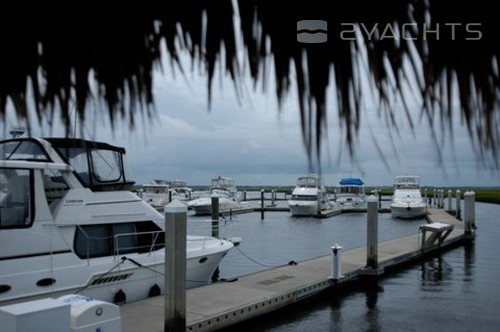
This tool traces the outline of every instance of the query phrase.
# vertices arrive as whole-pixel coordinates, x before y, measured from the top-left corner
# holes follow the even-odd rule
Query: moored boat
[[[322,183],[320,176],[316,174],[309,174],[304,176],[300,176],[297,180],[297,183],[288,202],[289,209],[292,216],[311,216],[319,214],[322,210],[327,209],[332,207],[325,187]]]
[[[162,293],[164,289],[165,243],[164,216],[143,200],[130,191],[134,183],[125,163],[125,149],[104,143],[79,139],[55,138],[14,138],[0,141],[0,305],[45,297],[53,297],[77,293],[108,302],[134,301]],[[209,283],[221,260],[234,245],[231,241],[203,235],[186,235],[186,287],[195,287]]]
[[[338,207],[345,208],[366,208],[366,202],[365,185],[362,179],[358,178],[351,177],[347,178],[342,178],[337,186],[335,190],[335,202]]]
[[[188,206],[193,209],[196,215],[210,215],[212,211],[212,197],[217,197],[219,204],[219,213],[226,213],[232,210],[236,210],[241,208],[240,201],[240,197],[234,179],[227,177],[218,176],[218,177],[212,179],[210,188],[203,196],[188,202]]]
[[[394,191],[390,206],[392,216],[396,218],[408,219],[412,219],[424,217],[427,212],[427,205],[421,193],[420,186],[420,179],[418,176],[408,175],[396,176],[394,182],[393,187]]]

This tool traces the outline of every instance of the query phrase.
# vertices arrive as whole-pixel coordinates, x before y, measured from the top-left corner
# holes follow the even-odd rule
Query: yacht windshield
[[[134,184],[128,171],[124,164],[123,156],[126,151],[122,148],[113,146],[103,143],[87,141],[75,139],[48,139],[56,149],[61,156],[71,165],[84,185],[94,190],[107,190],[128,189]]]
[[[23,160],[46,161],[50,161],[48,156],[43,149],[37,142],[30,140],[23,139],[21,140],[6,140],[0,143],[0,160]]]
[[[313,188],[318,186],[319,182],[317,178],[311,177],[306,177],[302,178],[299,178],[297,184],[300,187],[311,187]]]

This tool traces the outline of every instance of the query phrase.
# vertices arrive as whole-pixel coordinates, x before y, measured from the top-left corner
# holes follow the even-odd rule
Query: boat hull
[[[419,183],[419,177],[415,176],[406,175],[404,176],[396,176],[394,183],[394,194],[390,206],[392,217],[406,219],[413,219],[425,217],[427,210],[427,205],[421,194]]]
[[[132,302],[164,293],[165,271],[165,251],[161,249],[147,254],[128,254],[117,257],[103,257],[86,260],[77,258],[73,253],[66,253],[62,254],[3,261],[0,270],[0,285],[11,285],[11,290],[0,294],[0,306],[46,297],[51,297],[55,298],[63,295],[76,293],[111,303],[126,302]],[[186,267],[186,288],[193,288],[210,283],[215,272],[223,258],[234,246],[231,242],[207,237],[188,236]],[[40,286],[40,280],[53,280],[51,285]]]
[[[336,199],[335,202],[338,207],[343,208],[349,209],[354,208],[365,208],[367,207],[366,200],[364,197],[358,197],[354,196],[352,197],[341,197]]]
[[[392,217],[396,218],[407,219],[412,219],[421,218],[425,216],[427,211],[425,204],[415,205],[393,204],[390,206],[391,210]]]
[[[314,201],[297,201],[289,200],[288,204],[290,211],[291,216],[313,216],[318,214],[322,210],[326,209],[330,207],[330,205],[325,203],[321,203],[320,210],[318,212],[318,203]]]
[[[289,206],[291,215],[294,216],[310,216],[318,213],[318,208],[317,204],[308,204],[294,203],[290,203]]]
[[[212,209],[211,198],[201,198],[190,204],[191,209],[193,210],[196,215],[211,215]],[[225,198],[219,198],[219,213],[224,213],[241,208],[241,206],[232,200]]]

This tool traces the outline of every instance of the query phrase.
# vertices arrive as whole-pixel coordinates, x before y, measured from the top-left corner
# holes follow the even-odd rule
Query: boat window
[[[117,152],[109,150],[97,150],[93,149],[91,153],[93,172],[95,180],[99,182],[113,182],[118,181],[121,177],[121,155]]]
[[[48,205],[51,207],[51,212],[58,204],[53,202],[59,202],[65,194],[69,188],[62,175],[59,170],[50,169],[44,171],[43,178],[43,184],[46,197]]]
[[[313,188],[318,186],[318,179],[313,177],[308,177],[306,178],[299,178],[297,184],[300,187],[311,187]]]
[[[137,244],[138,252],[148,252],[160,249],[164,247],[165,241],[165,232],[157,225],[151,221],[144,222],[136,222],[137,238]]]
[[[29,227],[32,223],[32,194],[33,192],[32,187],[31,174],[30,170],[22,169],[16,169],[0,168],[0,228],[16,228]]]
[[[74,243],[75,253],[82,259],[97,257],[118,255],[135,252],[147,252],[164,247],[164,232],[153,221],[145,221],[143,222],[135,222],[111,224],[89,225],[78,226],[75,235]]]
[[[124,148],[116,147],[104,143],[74,139],[65,139],[49,138],[48,140],[58,152],[73,168],[84,186],[96,191],[119,190],[129,190],[134,183],[123,157],[125,153]]]
[[[109,236],[108,225],[87,225],[78,227],[75,237],[75,248],[76,254],[82,258],[87,258],[103,256],[112,255],[111,244],[111,237]]]
[[[58,150],[63,154],[63,156],[73,168],[82,181],[85,186],[90,186],[89,170],[89,166],[87,158],[86,149],[84,148],[66,148]]]
[[[352,186],[342,186],[344,187],[340,187],[339,193],[344,194],[356,194],[356,195],[365,193],[362,187]]]
[[[134,223],[122,223],[120,224],[112,225],[112,234],[114,237],[114,249],[115,253],[119,255],[130,252],[136,251],[137,243],[137,235]]]
[[[317,195],[292,195],[292,200],[310,201],[316,201],[318,200]]]
[[[39,144],[34,141],[33,140],[22,140],[17,140],[5,141],[0,144],[0,160],[25,160],[46,161],[50,161],[50,159],[43,149]]]

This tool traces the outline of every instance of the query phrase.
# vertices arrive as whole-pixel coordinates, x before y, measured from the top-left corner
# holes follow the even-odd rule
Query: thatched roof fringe
[[[45,13],[11,15],[0,22],[0,34],[6,51],[0,53],[0,116],[5,117],[7,101],[11,100],[19,116],[25,118],[29,104],[28,95],[32,96],[39,120],[51,121],[53,107],[59,107],[65,124],[69,129],[75,102],[80,119],[84,120],[88,102],[95,99],[105,101],[105,108],[112,123],[119,117],[130,115],[130,126],[134,126],[135,115],[153,112],[152,73],[162,56],[160,44],[164,40],[172,63],[178,66],[183,52],[206,69],[210,105],[213,75],[217,64],[224,63],[224,70],[237,85],[242,78],[235,35],[241,33],[251,76],[255,83],[265,78],[267,60],[273,58],[276,81],[276,92],[280,105],[291,86],[291,69],[295,71],[304,142],[310,158],[315,151],[318,158],[326,120],[326,89],[334,80],[337,91],[335,95],[337,111],[346,128],[345,133],[352,154],[354,138],[359,127],[361,112],[361,75],[357,75],[356,59],[361,46],[366,52],[371,81],[380,101],[388,107],[387,117],[391,122],[397,109],[391,107],[390,96],[396,91],[403,98],[402,88],[411,75],[416,77],[423,110],[432,121],[440,120],[451,125],[456,90],[462,116],[466,122],[473,140],[486,152],[491,153],[498,167],[500,137],[498,111],[500,92],[498,31],[500,22],[497,18],[493,1],[477,0],[470,4],[447,0],[397,0],[348,2],[337,7],[323,1],[311,0],[305,4],[295,5],[259,0],[236,1],[240,27],[234,27],[235,9],[231,0],[203,1],[180,2],[167,11],[155,7],[135,9],[119,14],[90,10],[87,15],[76,16]],[[297,22],[302,20],[322,20],[328,22],[327,42],[312,44],[297,42]],[[88,82],[91,74],[95,75],[97,90]],[[403,109],[411,120],[409,106],[403,101]],[[27,85],[32,85],[32,94],[27,93]],[[329,77],[333,65],[335,77]]]

